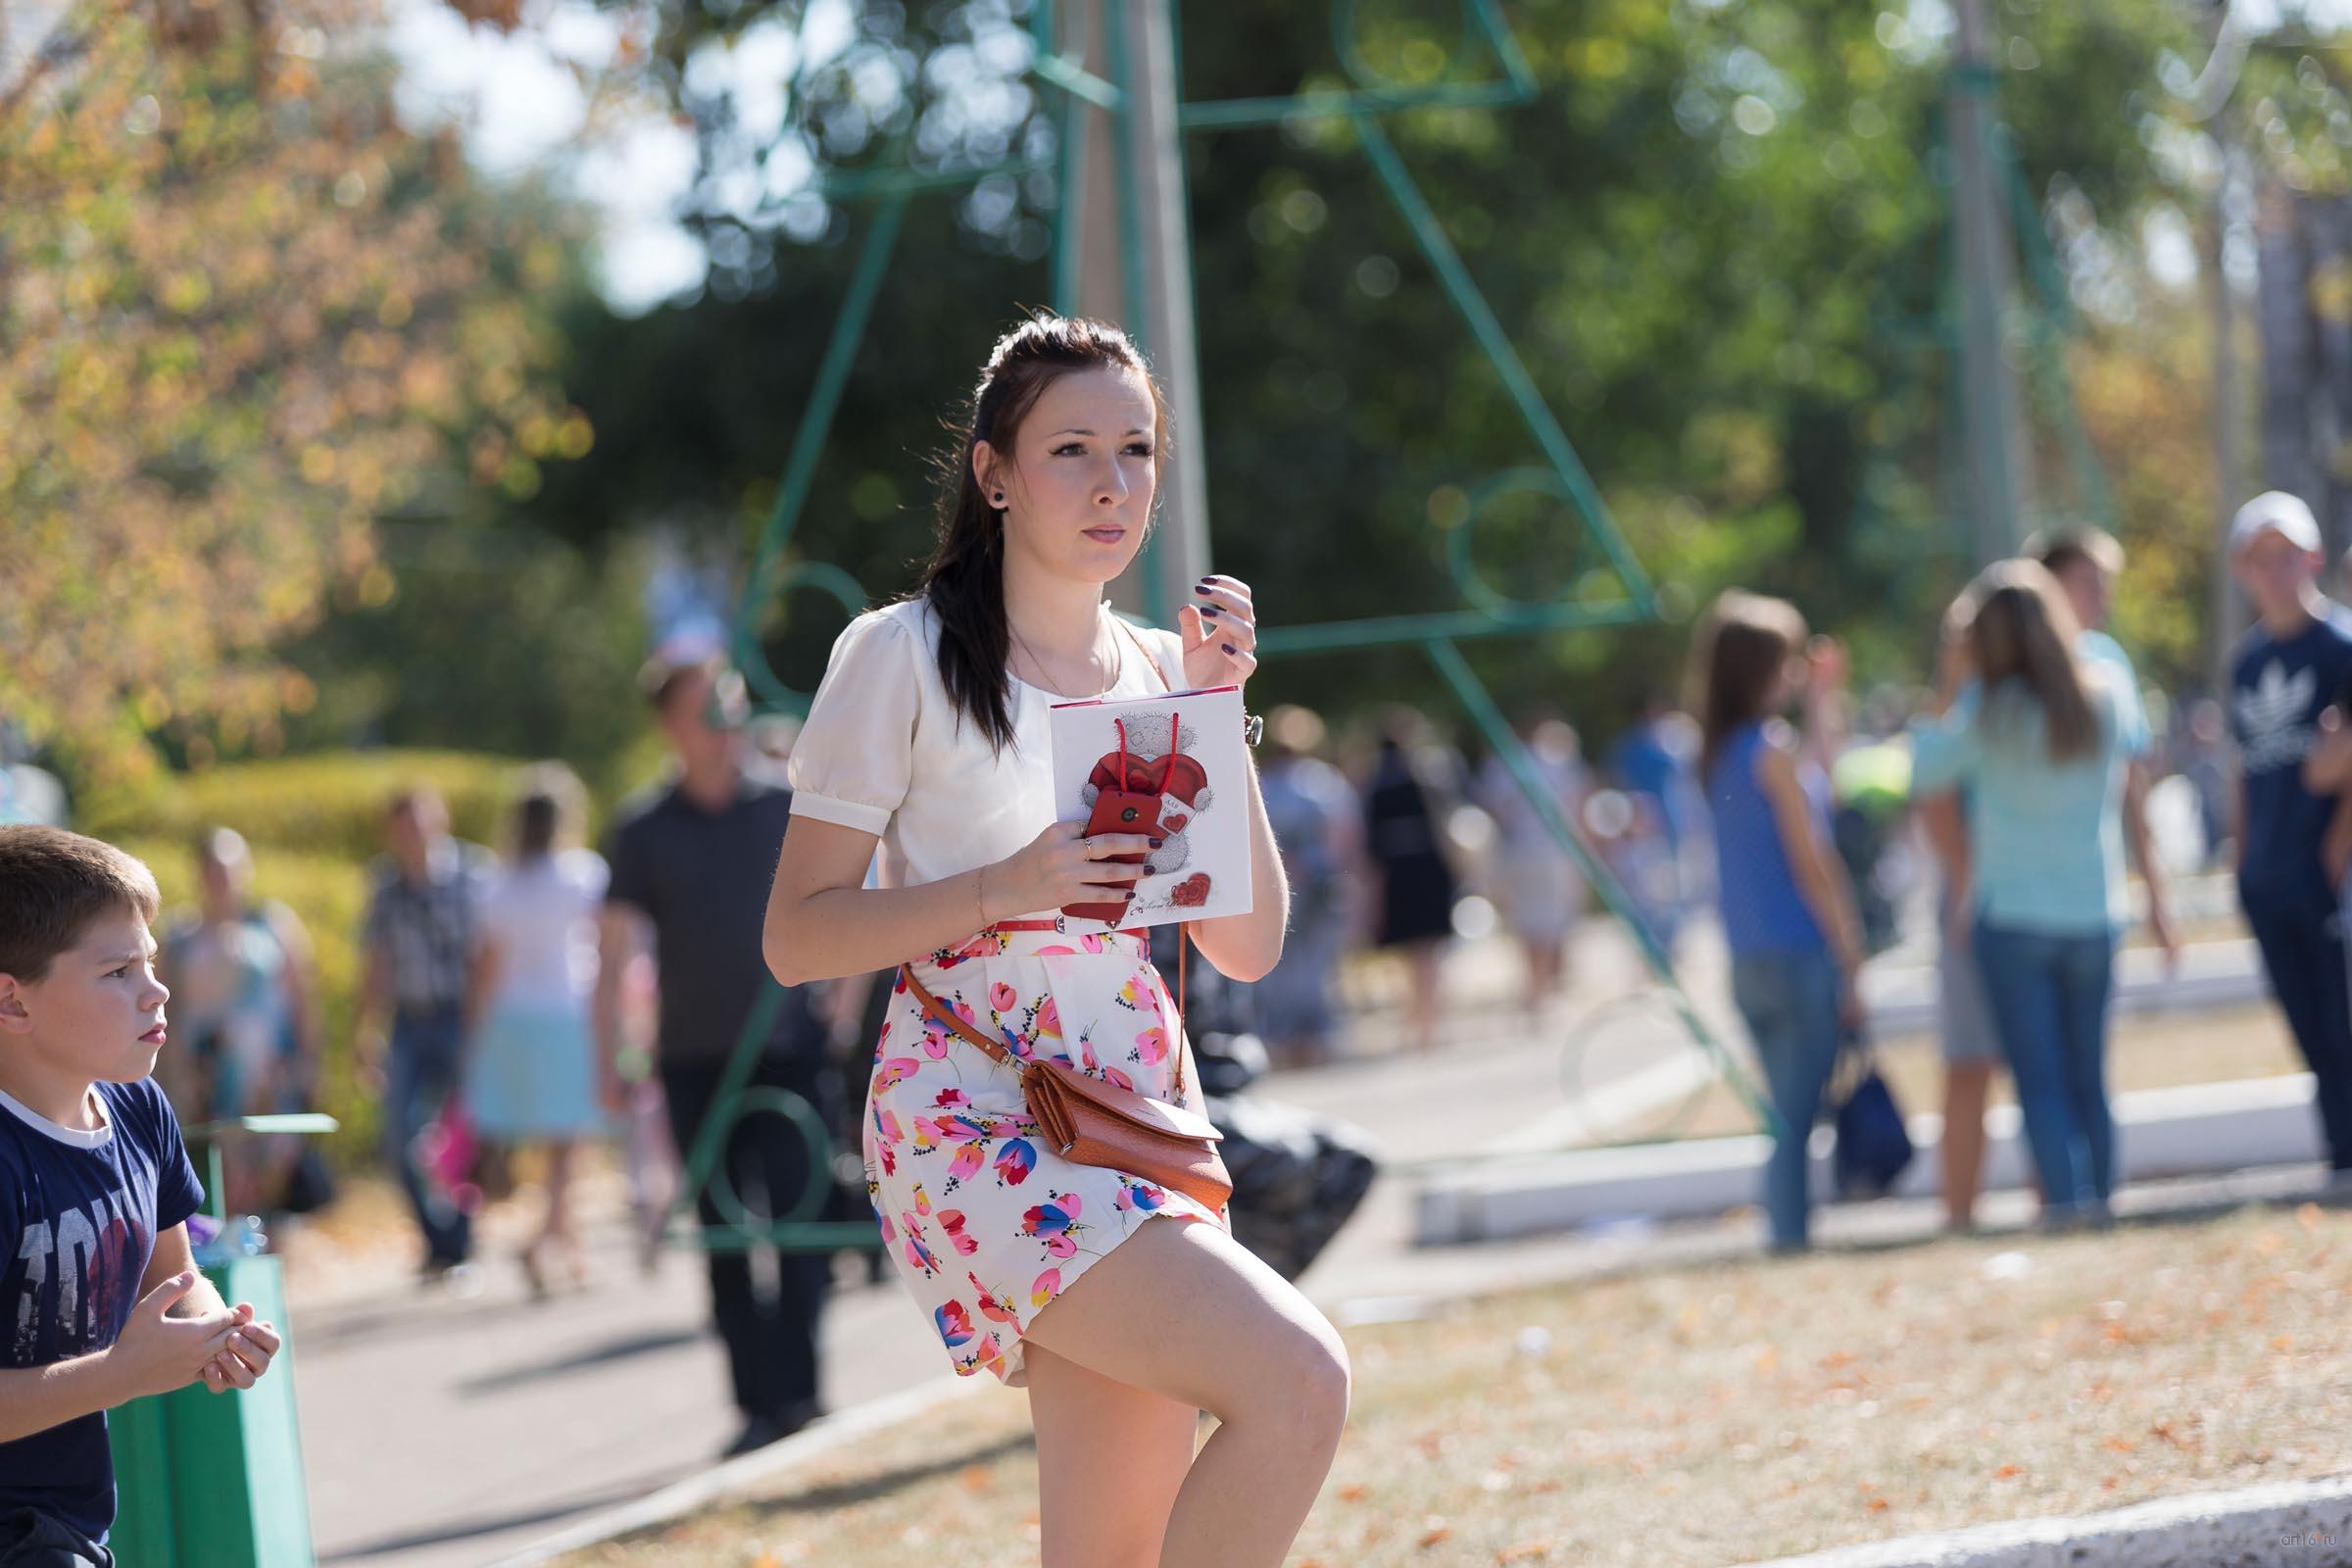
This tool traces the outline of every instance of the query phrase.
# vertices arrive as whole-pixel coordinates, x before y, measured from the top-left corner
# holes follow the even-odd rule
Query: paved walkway
[[[492,1258],[477,1296],[423,1290],[397,1278],[329,1298],[298,1289],[294,1307],[296,1371],[315,1535],[322,1562],[399,1568],[488,1563],[564,1526],[705,1468],[733,1433],[721,1352],[708,1336],[700,1256],[671,1251],[651,1278],[640,1277],[610,1191],[593,1246],[602,1284],[541,1303],[526,1299],[518,1276]],[[1374,1028],[1361,1044],[1380,1055],[1268,1080],[1268,1097],[1355,1120],[1380,1142],[1392,1172],[1303,1286],[1342,1321],[1408,1311],[1442,1281],[1444,1295],[1476,1294],[1605,1269],[1748,1250],[1761,1233],[1753,1216],[1663,1231],[1645,1227],[1434,1250],[1409,1247],[1410,1166],[1547,1134],[1560,1123],[1567,1012],[1534,1028],[1508,1005],[1510,963],[1486,949],[1456,972],[1460,993],[1474,1002],[1449,1028],[1449,1048],[1426,1056],[1400,1053]],[[878,1287],[847,1279],[828,1306],[823,1345],[826,1398],[838,1408],[920,1384],[943,1370],[934,1335],[888,1278]],[[1657,1066],[1662,1031],[1610,1030],[1579,1050],[1574,1080],[1586,1093],[1604,1092]],[[1823,1236],[1883,1239],[1933,1232],[1935,1205],[1880,1204],[1826,1216]],[[1636,983],[1639,969],[1614,934],[1596,929],[1579,956],[1588,998]],[[2023,1195],[1996,1195],[1985,1207],[1993,1222],[2025,1217]],[[2209,1183],[2194,1191],[2228,1197],[2241,1189]]]

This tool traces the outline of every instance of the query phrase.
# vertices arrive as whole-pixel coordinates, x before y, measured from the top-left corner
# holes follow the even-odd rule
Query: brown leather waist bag
[[[903,966],[900,977],[928,1016],[976,1049],[1018,1071],[1027,1109],[1054,1152],[1075,1163],[1116,1170],[1183,1194],[1212,1210],[1221,1210],[1232,1194],[1232,1182],[1216,1147],[1223,1135],[1206,1118],[1179,1104],[1159,1101],[1089,1076],[1069,1062],[1035,1058],[1023,1060],[962,1020]],[[1181,1097],[1186,1048],[1179,1025],[1174,1089]]]

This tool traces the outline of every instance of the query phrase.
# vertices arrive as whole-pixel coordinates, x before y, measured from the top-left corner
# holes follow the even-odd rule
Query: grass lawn
[[[1350,1330],[1358,1392],[1348,1441],[1291,1562],[1329,1568],[1488,1563],[1703,1568],[1972,1523],[2105,1508],[2191,1490],[2327,1475],[2352,1467],[2339,1414],[2352,1391],[2352,1339],[2341,1333],[2352,1277],[2352,1217],[2308,1205],[2056,1239],[1990,1238],[1638,1274],[1462,1304],[1431,1319]],[[762,1494],[566,1560],[595,1565],[881,1565],[926,1560],[976,1568],[1036,1562],[1035,1467],[1022,1398],[994,1389],[946,1400],[924,1421],[871,1438],[770,1483]]]

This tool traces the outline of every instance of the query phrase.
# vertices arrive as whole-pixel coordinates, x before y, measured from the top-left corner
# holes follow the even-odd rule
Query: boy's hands
[[[171,1393],[199,1380],[214,1394],[252,1387],[269,1368],[283,1344],[273,1324],[256,1321],[250,1303],[179,1317],[171,1311],[196,1287],[198,1275],[185,1271],[165,1281],[139,1301],[117,1343],[105,1354],[124,1386],[124,1397]]]
[[[204,1366],[201,1376],[207,1389],[217,1395],[232,1389],[250,1389],[268,1369],[282,1343],[272,1324],[254,1320],[251,1304],[239,1303],[229,1310],[235,1323],[221,1351]]]
[[[198,1275],[184,1271],[166,1280],[138,1301],[119,1340],[103,1353],[122,1385],[124,1397],[171,1393],[196,1380],[228,1346],[243,1324],[234,1311],[225,1310],[185,1317],[172,1316],[171,1309],[195,1287]]]

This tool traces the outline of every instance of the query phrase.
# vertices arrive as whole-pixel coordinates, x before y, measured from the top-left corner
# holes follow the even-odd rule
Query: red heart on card
[[[1173,834],[1182,831],[1191,818],[1188,813],[1167,814],[1163,813],[1158,821],[1163,834]]]
[[[1208,875],[1202,872],[1196,872],[1172,889],[1169,895],[1172,905],[1182,907],[1198,907],[1204,905],[1209,895],[1211,884]]]

